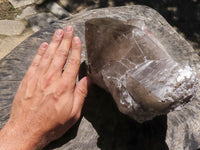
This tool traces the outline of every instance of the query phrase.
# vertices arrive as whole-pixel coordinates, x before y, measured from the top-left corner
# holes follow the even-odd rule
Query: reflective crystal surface
[[[158,115],[164,114],[191,100],[195,93],[196,77],[196,73],[188,66],[183,66],[176,62],[161,43],[148,29],[145,25],[144,21],[140,20],[129,20],[125,22],[109,18],[98,18],[87,21],[85,25],[85,32],[87,51],[87,61],[90,76],[96,84],[111,93],[118,107],[121,112],[128,115],[139,122],[149,120]]]

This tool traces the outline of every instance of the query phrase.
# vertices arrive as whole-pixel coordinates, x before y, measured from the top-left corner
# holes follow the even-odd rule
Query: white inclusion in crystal
[[[121,89],[119,88],[121,88],[121,84],[119,80],[117,80],[117,88]]]
[[[134,38],[135,33],[134,28],[132,31],[132,35]]]
[[[143,22],[141,29],[144,31],[146,27],[144,23]]]
[[[106,76],[107,79],[110,79],[112,77],[110,76]]]
[[[127,69],[129,67],[122,62],[122,60],[127,62],[127,63],[129,63],[129,65],[134,65],[134,66],[137,66],[138,65],[128,59],[125,59],[123,58],[122,60],[119,61],[120,63],[123,64],[124,66],[126,66]],[[124,60],[123,59],[124,59]]]
[[[124,34],[121,35],[126,39],[129,39],[127,38],[129,37]]]
[[[189,79],[191,77],[192,73],[192,69],[188,66],[187,66],[183,69],[179,69],[178,73],[179,71],[179,76],[177,78],[177,82],[181,82],[182,81],[186,78]]]
[[[165,100],[172,102],[174,102],[174,99],[171,97],[167,97],[167,99]]]
[[[118,61],[118,62],[124,66],[126,68],[128,68],[128,66],[122,62],[122,60]]]
[[[124,97],[120,99],[120,103],[123,104],[121,105],[128,104],[128,108],[130,108],[134,105],[132,103],[133,99],[132,98],[127,91],[123,91],[122,93],[122,97]]]
[[[125,71],[127,72],[123,75],[118,79],[119,78],[113,78],[116,80],[117,84],[117,88],[121,90],[119,91],[122,91],[122,95],[120,97],[120,102],[122,105],[126,105],[129,109],[133,106],[133,101],[132,97],[130,96],[127,90],[122,88],[122,86],[126,87],[126,82],[125,78],[128,71]],[[134,105],[135,108],[137,106],[135,105]]]

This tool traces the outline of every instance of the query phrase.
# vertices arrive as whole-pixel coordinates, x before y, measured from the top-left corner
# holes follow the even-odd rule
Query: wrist
[[[45,142],[42,141],[44,141],[42,137],[38,134],[32,130],[18,124],[17,126],[11,123],[7,123],[4,127],[4,128],[0,130],[0,149],[4,149],[11,150],[15,149],[16,150],[37,150],[42,148]]]

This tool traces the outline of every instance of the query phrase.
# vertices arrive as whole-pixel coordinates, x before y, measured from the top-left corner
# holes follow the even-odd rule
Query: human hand
[[[50,44],[45,43],[41,44],[35,57],[20,85],[17,92],[12,105],[11,114],[7,124],[0,133],[0,150],[6,142],[9,146],[13,145],[11,136],[15,139],[14,150],[30,149],[39,149],[46,145],[50,142],[60,137],[76,122],[77,122],[80,116],[83,103],[87,93],[87,87],[89,83],[88,77],[84,77],[76,86],[76,80],[80,65],[81,53],[81,40],[77,37],[73,37],[73,27],[67,26],[64,31],[60,29],[56,31]],[[68,56],[71,47],[71,53],[64,71],[62,71]],[[6,149],[10,149],[8,145]]]

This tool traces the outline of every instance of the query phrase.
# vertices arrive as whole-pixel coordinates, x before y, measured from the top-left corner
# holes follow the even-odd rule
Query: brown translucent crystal
[[[195,93],[196,73],[188,66],[183,66],[176,62],[169,54],[167,50],[161,43],[148,29],[143,20],[129,20],[126,22],[109,18],[98,18],[87,21],[85,25],[85,32],[87,51],[87,61],[90,76],[95,83],[106,90],[111,93],[118,107],[121,112],[128,115],[139,122],[151,119],[158,115],[164,114],[189,101]]]

